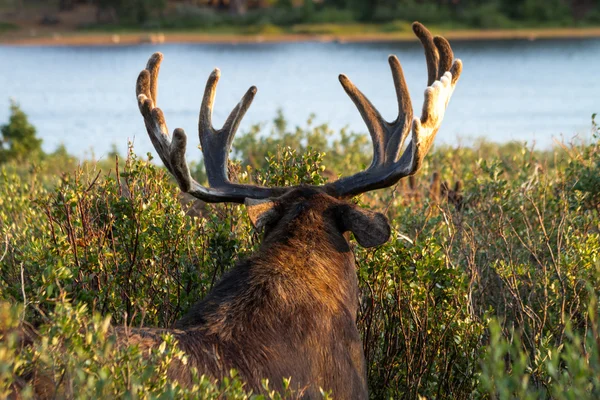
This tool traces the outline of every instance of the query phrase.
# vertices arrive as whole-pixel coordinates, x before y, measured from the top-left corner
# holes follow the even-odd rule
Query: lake
[[[215,104],[213,123],[218,127],[249,86],[257,85],[258,93],[241,126],[239,134],[255,123],[266,123],[266,132],[279,107],[292,125],[304,125],[311,112],[316,114],[315,123],[329,123],[335,130],[345,126],[354,131],[367,132],[359,114],[337,80],[338,73],[346,73],[378,108],[387,120],[396,119],[397,106],[387,56],[395,53],[402,63],[416,110],[420,113],[426,81],[426,68],[422,49],[417,42],[381,43],[308,43],[222,45],[198,44],[173,44],[118,47],[22,47],[0,46],[0,124],[8,121],[10,96],[18,101],[37,129],[45,150],[52,151],[62,142],[72,154],[103,157],[114,143],[124,154],[128,139],[134,139],[136,152],[140,154],[153,150],[137,108],[134,90],[137,75],[153,52],[162,51],[165,56],[160,76],[159,105],[165,113],[170,128],[183,127],[190,137],[188,159],[199,157],[197,149],[197,116],[206,79],[214,67],[220,67],[222,74]],[[496,142],[519,140],[542,149],[551,146],[554,139],[579,137],[590,138],[591,114],[600,111],[600,39],[567,40],[453,41],[454,54],[464,61],[464,72],[451,101],[436,142],[467,145],[480,136]]]

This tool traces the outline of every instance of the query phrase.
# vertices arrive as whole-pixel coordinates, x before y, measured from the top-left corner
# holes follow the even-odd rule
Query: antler
[[[369,191],[391,186],[403,177],[414,174],[420,167],[423,159],[429,150],[442,121],[447,105],[462,70],[461,60],[453,61],[453,53],[447,40],[438,36],[434,37],[421,23],[413,23],[413,30],[424,46],[428,71],[428,81],[421,119],[413,118],[412,104],[399,60],[394,55],[389,58],[399,106],[398,118],[392,123],[386,122],[371,103],[345,75],[340,75],[340,82],[360,112],[369,130],[373,144],[373,161],[366,170],[323,186],[322,190],[337,198],[345,198]],[[150,138],[163,163],[175,178],[181,190],[207,202],[230,202],[243,203],[246,198],[261,199],[280,196],[294,187],[275,187],[271,188],[233,183],[229,181],[227,170],[229,153],[233,138],[257,91],[256,87],[251,87],[232,111],[221,129],[217,130],[212,126],[212,112],[220,71],[216,68],[208,78],[199,116],[199,134],[210,188],[202,186],[191,177],[185,156],[187,137],[182,129],[175,129],[170,140],[163,112],[156,107],[158,74],[163,55],[156,52],[149,60],[146,69],[141,72],[137,80],[136,91],[139,106]],[[398,156],[411,129],[413,138],[400,158]]]
[[[220,72],[217,68],[212,72],[208,79],[200,111],[199,124],[199,133],[208,180],[211,187],[208,188],[200,184],[191,177],[185,155],[187,137],[183,129],[178,128],[174,130],[172,139],[170,139],[162,110],[156,106],[158,75],[163,56],[156,52],[148,61],[146,69],[141,72],[137,80],[136,91],[138,102],[149,136],[159,156],[168,170],[175,178],[181,190],[207,202],[232,202],[243,203],[246,198],[255,198],[259,199],[278,196],[286,192],[288,188],[269,188],[251,185],[234,184],[229,181],[227,170],[229,152],[233,138],[242,119],[252,102],[257,90],[254,86],[250,88],[232,111],[221,129],[217,130],[212,126],[212,111]]]
[[[330,184],[330,191],[337,197],[349,197],[372,190],[391,186],[402,178],[415,173],[421,166],[423,160],[430,148],[439,128],[449,101],[462,70],[462,62],[458,59],[453,62],[453,52],[447,40],[439,36],[434,37],[422,24],[414,22],[413,30],[424,46],[428,71],[428,82],[421,117],[413,119],[413,111],[409,93],[400,63],[396,56],[389,57],[399,108],[398,119],[390,123],[384,120],[372,103],[354,85],[347,76],[341,74],[339,78],[343,87],[358,109],[369,130],[373,144],[373,161],[367,169],[352,176],[343,178]],[[400,158],[398,156],[411,129],[413,138]]]

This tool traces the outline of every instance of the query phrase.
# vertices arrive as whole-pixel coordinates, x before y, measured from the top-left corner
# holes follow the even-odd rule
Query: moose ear
[[[360,245],[367,248],[381,245],[388,241],[391,233],[391,229],[387,219],[383,214],[366,210],[356,206],[350,205],[342,205],[338,212],[338,217],[343,227],[344,231],[351,231],[354,235]]]
[[[257,229],[261,229],[267,224],[274,221],[279,218],[279,213],[276,208],[277,203],[271,200],[265,199],[258,199],[246,198],[245,203],[249,217],[253,225]]]

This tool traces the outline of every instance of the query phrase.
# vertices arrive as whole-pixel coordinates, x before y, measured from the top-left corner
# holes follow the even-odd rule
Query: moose
[[[251,389],[260,393],[262,379],[266,378],[280,390],[283,378],[291,377],[292,387],[305,399],[321,398],[321,390],[331,392],[336,399],[366,399],[368,395],[365,363],[361,339],[356,325],[359,293],[355,262],[347,232],[351,232],[362,247],[380,246],[389,239],[391,232],[387,219],[383,214],[358,207],[347,200],[359,194],[392,186],[401,179],[416,173],[433,142],[462,69],[462,62],[456,58],[447,40],[439,36],[434,37],[422,24],[415,22],[411,28],[424,46],[428,75],[421,118],[413,118],[413,108],[401,65],[396,55],[389,58],[399,109],[396,121],[387,122],[360,90],[344,75],[339,76],[340,83],[356,106],[368,128],[373,144],[373,161],[366,170],[321,186],[266,187],[230,182],[227,170],[230,148],[235,134],[257,91],[251,86],[229,115],[221,129],[214,129],[211,118],[220,71],[216,68],[208,78],[199,114],[199,135],[209,186],[205,187],[192,179],[185,157],[187,137],[183,129],[175,129],[170,139],[163,113],[157,106],[158,73],[163,56],[159,53],[153,54],[136,82],[136,95],[148,134],[162,162],[175,179],[181,191],[209,203],[227,202],[245,204],[250,220],[257,229],[265,229],[259,250],[225,274],[206,297],[195,305],[172,329],[141,328],[135,329],[114,328],[118,337],[148,349],[160,343],[162,333],[169,332],[178,340],[178,347],[189,356],[187,364],[175,363],[169,367],[169,376],[184,385],[191,384],[191,368],[216,379],[226,376],[235,367]],[[412,131],[411,139],[401,155],[406,140]]]
[[[386,217],[380,213],[361,208],[348,201],[354,196],[370,191],[389,187],[418,171],[436,136],[449,101],[462,70],[462,62],[456,59],[447,40],[433,34],[416,21],[411,27],[424,46],[428,75],[421,118],[413,118],[413,108],[400,62],[394,55],[389,58],[398,104],[398,116],[394,122],[386,122],[372,104],[344,74],[338,78],[367,125],[373,144],[372,164],[365,170],[321,186],[266,187],[230,182],[227,170],[230,148],[235,134],[258,89],[251,87],[232,111],[221,129],[212,127],[211,117],[220,72],[216,68],[208,78],[199,114],[199,134],[209,186],[205,187],[192,179],[185,156],[187,138],[183,129],[175,129],[170,139],[163,113],[157,106],[157,89],[159,68],[163,57],[160,53],[153,54],[137,79],[136,95],[148,134],[162,162],[175,179],[181,191],[209,203],[227,202],[245,204],[252,224],[265,232],[259,250],[226,273],[207,295],[170,329],[112,327],[119,344],[134,343],[144,350],[158,346],[164,333],[172,334],[187,357],[187,363],[176,360],[169,365],[168,376],[186,387],[192,384],[194,370],[215,379],[223,378],[234,368],[255,393],[262,392],[261,381],[266,378],[277,389],[281,390],[283,379],[291,377],[291,388],[303,399],[321,398],[321,389],[340,399],[368,399],[365,361],[361,338],[356,324],[359,301],[359,291],[354,257],[349,239],[349,231],[362,247],[380,246],[390,238],[391,230]],[[411,141],[403,147],[411,132]]]

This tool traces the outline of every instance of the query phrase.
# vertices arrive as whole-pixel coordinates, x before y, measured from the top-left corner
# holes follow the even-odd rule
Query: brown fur
[[[344,232],[351,230],[360,242],[369,246],[381,244],[389,239],[390,229],[384,216],[335,199],[314,189],[302,188],[293,191],[274,202],[275,211],[266,223],[264,240],[259,251],[227,273],[205,299],[196,304],[171,330],[114,328],[121,342],[137,343],[145,349],[160,344],[162,332],[171,332],[177,339],[180,347],[189,357],[187,366],[180,363],[170,366],[169,376],[185,385],[191,383],[190,367],[196,367],[199,373],[216,378],[227,376],[231,368],[235,368],[255,392],[261,392],[261,379],[268,378],[273,388],[280,389],[283,378],[292,378],[292,387],[308,399],[320,398],[320,388],[332,392],[335,399],[364,399],[368,397],[363,349],[356,323],[358,300],[358,287],[353,253]]]

